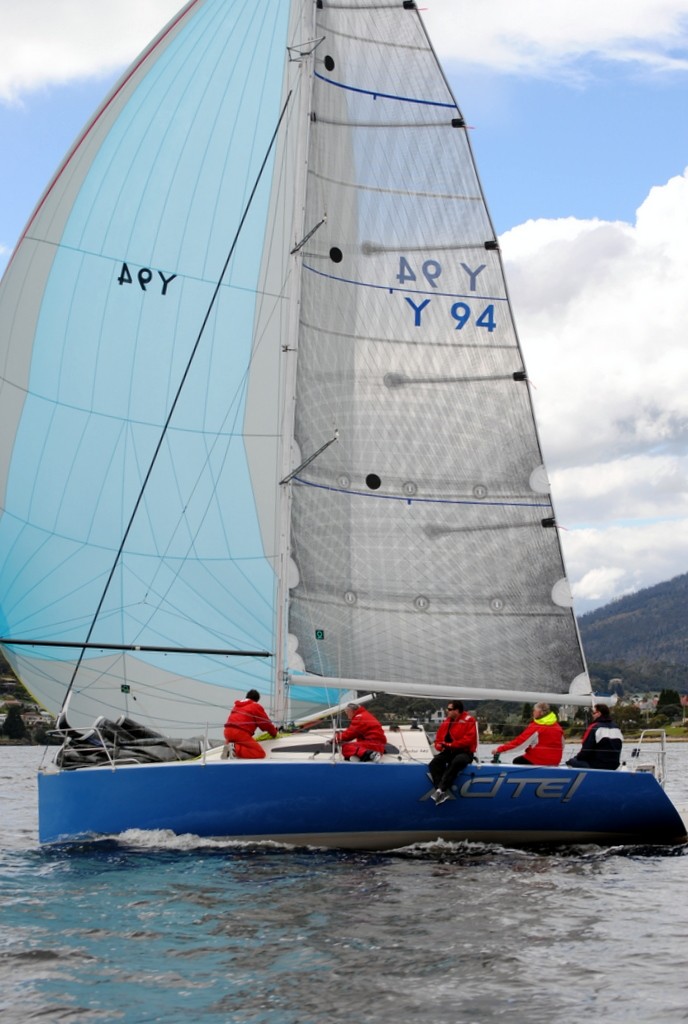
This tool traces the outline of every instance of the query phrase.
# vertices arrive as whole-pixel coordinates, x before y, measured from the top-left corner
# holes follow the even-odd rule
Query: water
[[[509,1020],[510,1024],[688,1021],[686,880],[688,876],[688,849],[601,849],[589,846],[539,854],[476,844],[434,844],[393,854],[302,851],[136,834],[65,853],[39,848],[36,837],[35,769],[43,752],[35,747],[0,747],[1,836],[0,841],[0,1013],[3,1024],[110,1021],[131,1024],[198,1022],[202,1024],[484,1024]],[[688,806],[688,743],[671,747],[668,791],[679,807]]]

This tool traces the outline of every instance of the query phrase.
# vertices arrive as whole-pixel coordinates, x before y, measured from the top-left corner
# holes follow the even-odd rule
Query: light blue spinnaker
[[[272,140],[288,94],[283,62],[291,32],[289,5],[279,0],[254,5],[236,0],[198,0],[188,4],[124,76],[77,142],[28,224],[1,287],[3,368],[0,403],[6,462],[0,483],[4,509],[0,524],[0,632],[6,639],[71,642],[117,644],[264,652],[270,657],[212,657],[181,654],[119,654],[88,649],[74,682],[69,716],[78,725],[125,710],[167,732],[221,725],[233,693],[254,685],[270,698],[275,662],[277,536],[274,522],[260,522],[277,502],[281,452],[278,443],[262,445],[259,476],[274,492],[256,494],[243,434],[255,349],[280,352],[280,306],[288,301],[289,281],[272,297],[259,293],[269,206],[285,167],[275,164],[280,149]],[[38,700],[53,711],[60,707],[79,652],[68,648],[9,646],[10,662]],[[92,620],[198,335],[202,336],[97,620]],[[282,406],[254,400],[250,429],[265,438],[279,439]],[[217,296],[213,298],[236,233],[239,237]]]

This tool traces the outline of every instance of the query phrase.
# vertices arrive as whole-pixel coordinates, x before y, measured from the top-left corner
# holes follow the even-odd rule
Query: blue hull
[[[423,766],[415,764],[230,762],[171,764],[84,769],[39,775],[39,834],[42,843],[67,842],[117,834],[128,829],[169,830],[175,833],[246,840],[268,840],[328,847],[382,850],[438,838],[507,843],[678,843],[686,840],[686,829],[676,809],[652,775],[559,768],[527,768],[497,765],[472,766],[458,778],[451,799],[437,807],[430,798],[431,786]]]

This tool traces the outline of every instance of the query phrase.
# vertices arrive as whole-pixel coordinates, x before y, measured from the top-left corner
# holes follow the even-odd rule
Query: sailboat
[[[324,743],[341,706],[375,693],[589,705],[596,699],[586,672],[524,365],[496,239],[475,167],[466,126],[413,0],[190,0],[128,69],[76,140],[29,219],[0,286],[1,401],[0,635],[6,659],[36,699],[57,716],[63,747],[39,773],[39,836],[43,842],[69,842],[139,829],[376,850],[441,838],[509,842],[681,842],[686,827],[653,774],[474,763],[460,775],[449,800],[436,807],[426,772],[432,749],[422,728],[398,727],[379,764],[353,763]],[[275,721],[303,726],[266,741],[263,761],[242,761],[221,742],[227,710],[250,689],[257,689]]]

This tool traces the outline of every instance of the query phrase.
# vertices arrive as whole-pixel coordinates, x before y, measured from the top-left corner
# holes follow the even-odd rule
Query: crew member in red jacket
[[[260,759],[266,756],[265,749],[252,737],[257,728],[267,732],[274,738],[278,731],[259,702],[260,698],[259,692],[253,689],[247,692],[246,698],[235,702],[224,728],[225,742],[234,744],[234,756],[238,758],[251,759]]]
[[[528,744],[522,755],[514,758],[512,763],[530,765],[560,765],[564,747],[564,733],[558,722],[556,714],[550,710],[549,704],[541,702],[533,706],[533,720],[524,731],[512,740],[493,749],[493,756]]]
[[[475,718],[466,712],[462,701],[454,700],[447,705],[447,716],[438,729],[434,744],[439,753],[433,758],[429,765],[429,773],[436,788],[431,797],[437,804],[449,798],[451,786],[459,773],[473,761],[478,744],[478,727]]]
[[[350,704],[344,709],[350,724],[346,729],[335,734],[335,743],[340,744],[344,760],[379,761],[384,753],[387,740],[386,735],[380,723],[375,716],[360,705]]]

